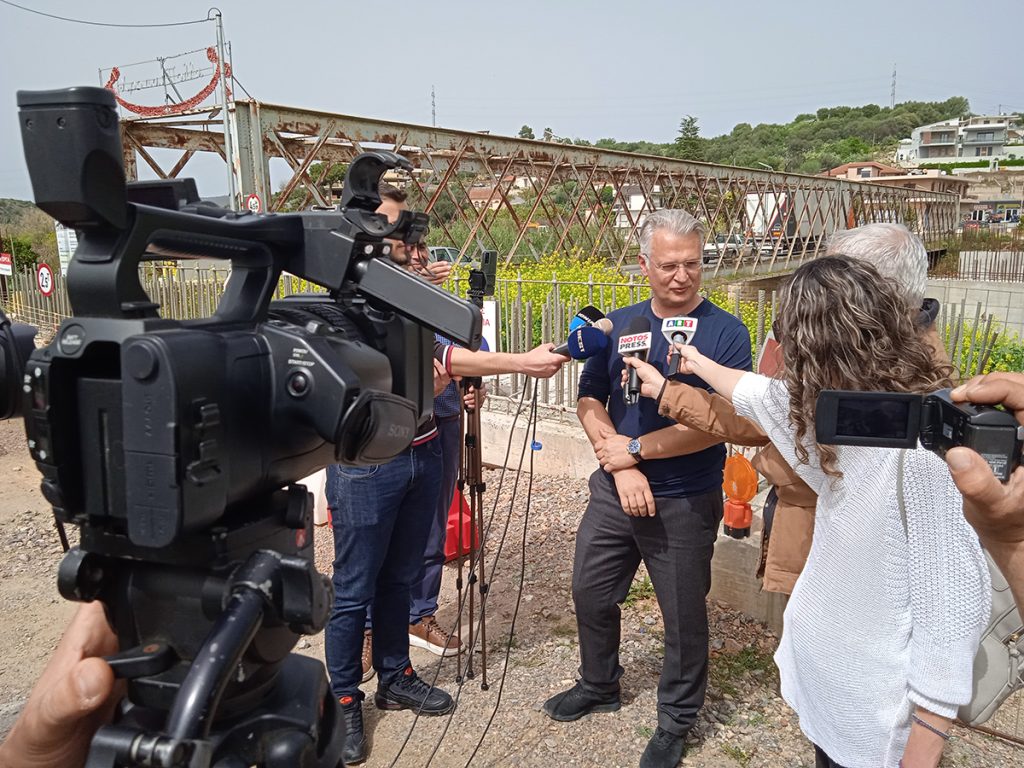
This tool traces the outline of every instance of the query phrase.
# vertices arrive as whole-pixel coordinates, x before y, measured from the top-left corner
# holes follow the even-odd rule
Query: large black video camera
[[[375,152],[359,156],[350,166],[339,211],[271,215],[236,213],[199,201],[193,180],[125,183],[118,118],[112,93],[95,87],[18,94],[23,141],[37,206],[79,233],[66,281],[74,317],[63,322],[51,344],[28,355],[32,333],[23,326],[0,326],[0,416],[17,415],[19,385],[29,447],[43,476],[42,489],[59,522],[79,526],[81,543],[61,563],[58,588],[67,599],[104,602],[122,650],[110,660],[116,674],[129,680],[127,706],[116,724],[98,731],[87,766],[334,766],[340,764],[340,717],[319,661],[289,654],[299,636],[323,629],[331,603],[330,582],[313,567],[310,496],[294,482],[331,463],[385,462],[409,446],[418,424],[431,415],[433,330],[476,350],[481,340],[481,317],[475,307],[434,288],[391,263],[386,238],[414,241],[426,228],[426,216],[407,212],[393,224],[377,213],[379,179],[388,168],[411,168],[397,153]],[[229,259],[233,271],[214,316],[182,322],[163,318],[140,284],[139,266],[148,259]],[[330,294],[270,301],[283,270],[326,287]]]
[[[943,458],[950,448],[964,446],[973,449],[985,459],[1000,480],[1007,481],[1021,459],[1024,431],[1012,414],[992,407],[952,402],[949,389],[925,395],[906,393],[824,390],[819,394],[816,410],[816,439],[819,444],[903,448],[916,448],[918,444]]]

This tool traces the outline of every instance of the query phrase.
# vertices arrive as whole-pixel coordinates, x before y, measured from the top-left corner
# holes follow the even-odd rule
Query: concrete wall
[[[981,303],[983,313],[989,314],[1009,332],[1024,336],[1024,283],[959,280],[931,279],[927,283],[926,296],[937,299],[944,304],[959,306],[962,301],[966,300],[966,314],[972,321],[977,302]]]

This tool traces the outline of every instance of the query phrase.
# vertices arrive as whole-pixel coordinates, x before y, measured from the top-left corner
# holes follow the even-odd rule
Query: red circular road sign
[[[245,205],[247,209],[253,213],[260,213],[262,209],[262,204],[258,195],[254,194],[249,194],[245,200]]]
[[[40,263],[37,268],[37,285],[41,293],[45,296],[50,296],[54,290],[54,278],[52,270],[46,263]]]

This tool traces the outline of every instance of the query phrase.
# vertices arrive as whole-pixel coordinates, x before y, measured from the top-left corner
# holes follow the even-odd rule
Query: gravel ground
[[[586,482],[538,476],[534,485],[526,535],[525,579],[511,646],[508,633],[520,589],[527,475],[523,474],[511,514],[509,504],[515,473],[508,472],[500,494],[486,561],[490,564],[507,520],[508,532],[491,585],[487,619],[489,690],[482,692],[478,677],[457,686],[455,659],[441,660],[415,648],[411,656],[420,674],[429,680],[438,673],[438,684],[460,698],[453,718],[414,718],[410,712],[378,713],[372,705],[364,705],[371,751],[367,766],[462,766],[470,764],[485,766],[635,766],[656,724],[656,691],[663,650],[663,627],[654,594],[641,569],[623,612],[621,654],[624,669],[622,709],[618,713],[590,715],[574,723],[554,723],[540,711],[544,700],[574,683],[579,660],[571,592],[571,573],[575,531],[587,499]],[[767,627],[713,602],[709,607],[712,655],[708,699],[682,765],[754,768],[814,766],[813,750],[799,729],[795,715],[777,693],[778,675],[771,657],[778,640]],[[999,740],[958,727],[942,765],[990,767],[1024,765],[1024,751]],[[446,567],[439,622],[453,628],[457,611],[453,564]],[[329,573],[332,543],[329,530],[321,529],[317,538],[317,566]],[[488,470],[485,514],[490,515],[501,473]],[[307,653],[322,655],[322,638],[312,638]],[[372,697],[375,680],[362,687]]]
[[[411,712],[379,713],[370,703],[364,710],[372,752],[366,766],[544,766],[635,766],[656,723],[655,704],[663,638],[660,616],[648,582],[640,574],[622,615],[623,707],[618,713],[589,716],[575,723],[554,723],[539,710],[546,697],[572,685],[579,660],[570,588],[574,533],[586,501],[586,483],[539,476],[534,484],[523,564],[526,474],[519,484],[515,508],[508,514],[514,473],[508,473],[501,491],[487,561],[490,571],[506,520],[509,528],[492,580],[486,623],[489,690],[481,690],[481,655],[475,655],[475,678],[455,684],[457,659],[442,660],[414,648],[413,658],[420,674],[459,696],[459,705],[452,718],[415,718]],[[0,733],[6,733],[73,609],[56,595],[55,574],[60,552],[46,506],[36,489],[39,478],[24,452],[18,426],[0,423],[0,470],[7,479],[0,503],[0,643]],[[813,766],[812,749],[800,733],[795,717],[777,694],[777,677],[771,657],[777,639],[765,627],[719,605],[710,605],[712,661],[708,699],[682,765],[735,767]],[[1024,752],[995,739],[958,728],[942,766],[1008,766],[1024,764]],[[447,567],[439,621],[448,627],[455,624],[454,566]],[[330,572],[331,531],[319,529],[316,537],[318,567]],[[323,634],[300,641],[300,652],[322,658]],[[498,472],[488,471],[487,515],[498,489]],[[509,643],[509,630],[520,593],[520,568],[526,568],[514,633]],[[375,680],[363,686],[372,696]]]

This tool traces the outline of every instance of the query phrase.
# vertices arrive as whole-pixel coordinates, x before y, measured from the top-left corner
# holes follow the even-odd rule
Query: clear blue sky
[[[287,2],[220,0],[238,79],[258,100],[429,125],[431,118],[431,85],[437,89],[437,125],[512,135],[526,122],[539,135],[546,125],[563,137],[672,140],[682,115],[695,114],[706,137],[728,132],[736,123],[784,122],[825,105],[889,104],[892,67],[897,67],[897,100],[936,100],[966,95],[974,112],[1024,110],[1024,84],[1020,61],[1020,2],[992,0],[977,8],[949,0],[903,2],[865,0],[855,3],[803,0],[704,2],[654,0],[567,2],[552,0],[377,2],[310,0]],[[98,83],[98,70],[211,45],[215,41],[213,24],[156,29],[118,29],[79,25],[45,18],[0,4],[0,163],[0,197],[30,198],[16,118],[15,91]],[[205,18],[211,0],[162,3],[121,0],[13,0],[41,11],[102,22],[155,23]],[[204,196],[224,192],[219,160],[194,165]]]

